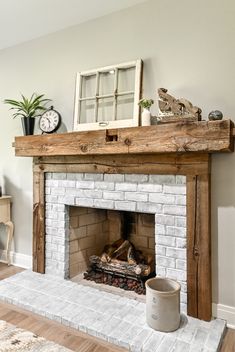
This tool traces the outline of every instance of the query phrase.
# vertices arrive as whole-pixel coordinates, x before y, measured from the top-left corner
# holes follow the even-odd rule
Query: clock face
[[[43,113],[39,121],[39,126],[42,131],[47,133],[51,133],[57,130],[60,124],[60,116],[58,112],[52,109],[49,110]]]

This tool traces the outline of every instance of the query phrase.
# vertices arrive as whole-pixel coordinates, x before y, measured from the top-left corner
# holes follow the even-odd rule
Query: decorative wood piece
[[[180,153],[189,152],[199,153],[204,152],[208,153],[217,152],[232,152],[234,148],[233,133],[234,123],[229,120],[207,122],[208,121],[167,124],[152,126],[117,129],[108,132],[104,130],[102,131],[76,132],[61,134],[20,137],[15,137],[15,152],[17,156],[58,156],[81,155],[136,154]],[[111,139],[114,134],[115,138]]]
[[[181,118],[187,118],[185,117],[193,118],[196,120],[201,120],[201,109],[193,105],[191,102],[184,98],[178,99],[174,98],[172,95],[168,94],[168,90],[164,88],[159,88],[158,91],[159,97],[160,99],[158,100],[160,112],[164,115],[165,113],[165,121],[167,121],[167,116],[176,116],[180,119]]]

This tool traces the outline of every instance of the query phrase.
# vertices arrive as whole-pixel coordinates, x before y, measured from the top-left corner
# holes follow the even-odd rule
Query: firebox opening
[[[71,279],[84,272],[84,278],[94,281],[98,283],[103,283],[128,290],[132,290],[140,294],[144,293],[144,281],[155,274],[155,219],[153,214],[140,213],[124,211],[109,210],[79,207],[70,207],[70,227],[69,250],[69,275]]]

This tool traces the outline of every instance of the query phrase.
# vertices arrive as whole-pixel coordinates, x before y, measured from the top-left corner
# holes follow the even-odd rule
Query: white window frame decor
[[[74,121],[73,131],[97,130],[101,129],[116,128],[139,126],[140,114],[140,108],[138,104],[141,97],[142,71],[143,63],[141,59],[138,60],[90,70],[77,73],[75,98]],[[124,119],[117,119],[117,102],[119,97],[133,97],[133,115]],[[135,68],[135,75],[133,84],[134,88],[133,90],[119,90],[119,84],[118,80],[119,74],[119,70],[125,70]],[[101,75],[106,73],[114,75],[113,84],[113,91],[107,94],[100,94],[100,79]],[[112,106],[112,112],[110,118],[98,121],[98,112],[99,102],[103,101],[108,98]],[[95,94],[91,96],[83,96],[82,87],[83,79],[90,76],[94,77],[94,90]],[[93,104],[91,109],[93,116],[93,122],[81,122],[82,114],[82,102],[90,102]]]

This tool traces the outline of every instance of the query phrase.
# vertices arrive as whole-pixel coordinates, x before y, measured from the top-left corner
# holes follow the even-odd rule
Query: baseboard
[[[212,308],[213,316],[219,318],[223,319],[227,321],[227,326],[230,328],[235,329],[235,307],[219,304],[212,303]]]
[[[19,253],[10,251],[10,258],[11,264],[17,266],[27,269],[31,269],[32,267],[32,256]],[[6,251],[4,250],[0,250],[0,260],[6,261]]]

